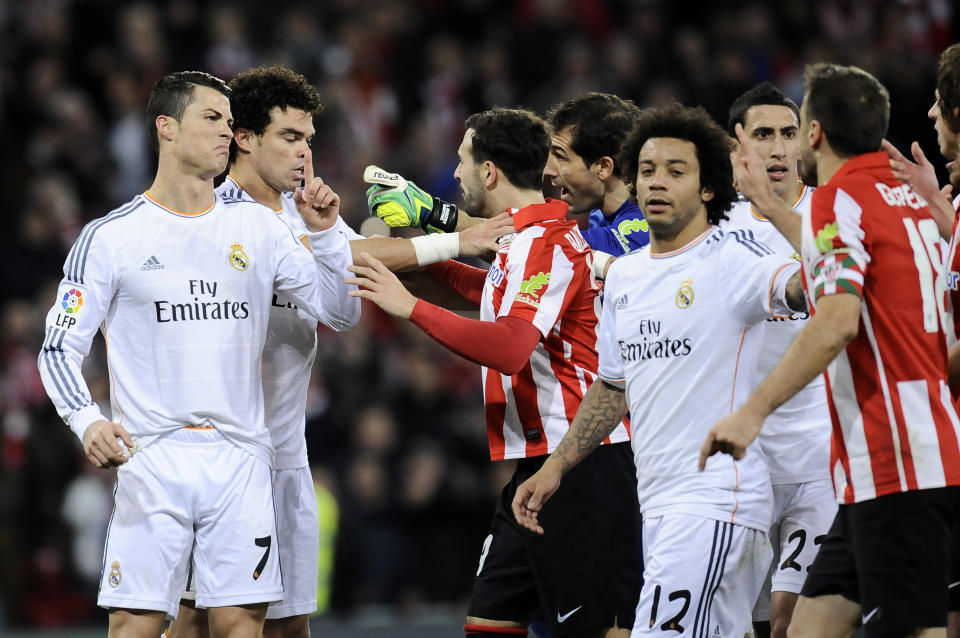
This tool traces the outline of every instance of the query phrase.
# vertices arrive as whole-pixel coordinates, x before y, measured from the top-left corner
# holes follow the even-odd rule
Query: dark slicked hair
[[[890,109],[889,95],[885,87],[873,76],[858,67],[824,63],[806,66],[805,75],[805,104],[806,114],[809,119],[818,121],[829,142],[831,148],[840,156],[850,157],[879,150],[888,128]]]
[[[729,156],[731,149],[729,136],[711,117],[703,107],[685,107],[675,101],[661,108],[644,110],[641,114],[634,129],[622,150],[620,160],[626,175],[626,181],[635,192],[640,150],[647,141],[654,138],[673,138],[688,141],[694,145],[699,167],[700,190],[709,189],[714,195],[712,199],[705,202],[708,222],[714,225],[727,218],[726,213],[738,197],[733,185],[733,174]]]
[[[763,82],[750,89],[737,98],[730,107],[728,114],[728,132],[731,137],[735,137],[735,125],[739,123],[744,127],[747,110],[755,106],[781,106],[789,108],[795,115],[799,124],[800,118],[800,110],[797,104],[777,87],[769,82]]]
[[[938,62],[937,87],[939,95],[939,103],[943,120],[954,133],[960,134],[960,117],[957,113],[957,109],[960,109],[960,43],[949,46],[941,55]]]
[[[231,81],[233,125],[234,130],[242,128],[261,136],[271,121],[271,110],[276,107],[285,112],[289,107],[315,115],[323,110],[319,94],[305,77],[283,66],[253,67],[239,74]],[[237,149],[236,144],[231,142],[230,161],[235,160]]]
[[[542,174],[548,158],[551,141],[548,124],[541,118],[529,110],[498,107],[471,115],[465,122],[466,128],[474,130],[471,153],[475,162],[481,163],[489,160],[501,170],[513,185],[521,189],[540,190],[542,183]]]
[[[548,114],[553,130],[557,132],[569,127],[571,131],[571,149],[582,158],[587,167],[605,155],[614,159],[613,174],[623,179],[623,173],[618,159],[620,150],[630,133],[641,110],[631,101],[610,94],[590,92],[554,106]]]
[[[159,151],[159,138],[156,126],[156,118],[163,115],[180,121],[186,108],[194,99],[194,91],[196,86],[204,86],[215,90],[230,98],[230,89],[224,81],[207,73],[196,71],[183,71],[169,74],[157,81],[152,88],[146,110],[146,124],[148,136],[155,151]]]

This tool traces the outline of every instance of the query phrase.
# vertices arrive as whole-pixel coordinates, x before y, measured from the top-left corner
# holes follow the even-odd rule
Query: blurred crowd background
[[[344,218],[357,229],[367,216],[360,174],[368,162],[401,172],[437,195],[457,199],[453,171],[465,115],[495,105],[523,105],[539,110],[587,90],[609,91],[651,107],[673,99],[704,106],[725,126],[727,107],[738,94],[761,80],[771,80],[800,101],[804,63],[829,60],[860,65],[877,75],[890,90],[893,105],[890,137],[902,148],[915,139],[936,159],[935,136],[925,114],[933,99],[936,56],[960,34],[953,0],[817,0],[781,3],[632,0],[325,0],[303,3],[85,0],[0,0],[0,217],[7,242],[0,278],[0,629],[75,626],[104,620],[95,605],[103,536],[112,505],[113,472],[93,470],[46,397],[35,365],[46,311],[52,302],[64,258],[82,226],[148,187],[155,167],[144,130],[142,110],[153,82],[173,70],[201,69],[227,79],[249,66],[282,62],[313,80],[326,102],[313,146],[316,171],[342,195]],[[460,604],[467,599],[494,499],[513,467],[488,461],[478,368],[447,353],[421,333],[366,306],[360,327],[346,334],[322,333],[309,401],[307,434],[312,467],[321,490],[325,549],[323,570],[331,580],[321,603],[334,616],[374,603],[407,615],[436,602]],[[103,342],[96,343],[84,371],[95,398],[110,414]]]

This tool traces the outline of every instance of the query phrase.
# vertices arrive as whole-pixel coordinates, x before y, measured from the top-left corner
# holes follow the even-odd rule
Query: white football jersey
[[[760,435],[760,444],[766,455],[773,485],[796,483],[829,478],[831,425],[824,378],[821,374],[766,419]],[[795,337],[805,326],[810,316],[808,312],[790,314],[789,318],[767,319],[764,338],[757,367],[758,383],[765,379],[779,363],[783,355]],[[731,220],[722,222],[720,226],[723,230],[743,229],[774,250],[777,255],[798,260],[799,256],[786,238],[781,235],[772,222],[756,213],[748,200],[737,202],[728,214]],[[813,188],[804,186],[800,196],[792,207],[800,214],[809,209]]]
[[[276,453],[274,469],[292,469],[306,466],[308,462],[306,444],[304,436],[307,392],[317,344],[317,320],[304,311],[287,295],[275,292],[272,299],[262,361],[265,420]],[[284,194],[280,210],[274,211],[275,215],[289,226],[299,241],[306,241],[308,232],[297,210],[291,194]],[[230,176],[216,190],[224,198],[252,202],[256,201]],[[336,227],[349,241],[364,238],[351,229],[342,218],[338,218]],[[268,215],[266,206],[262,212]]]
[[[144,193],[111,213],[86,225],[67,258],[57,298],[46,319],[46,338],[38,361],[43,382],[60,415],[81,439],[89,424],[104,418],[93,401],[79,370],[97,329],[102,329],[107,346],[111,388],[112,420],[124,426],[134,439],[136,451],[164,434],[185,426],[211,426],[251,453],[272,464],[274,452],[264,422],[261,358],[274,291],[288,296],[336,331],[352,327],[360,318],[360,301],[348,296],[347,267],[352,261],[346,236],[335,228],[308,235],[314,256],[296,238],[288,227],[261,205],[216,197],[211,208],[189,216],[161,206]]]
[[[741,231],[727,232],[713,226],[689,244],[671,253],[651,254],[649,246],[615,261],[608,275],[599,332],[599,375],[610,383],[626,387],[641,510],[646,517],[669,513],[684,513],[736,523],[766,532],[770,523],[772,496],[768,469],[758,443],[751,445],[744,459],[737,461],[725,453],[712,456],[701,474],[697,468],[700,449],[712,425],[741,405],[753,389],[765,318],[790,315],[785,300],[786,283],[800,265],[782,257]]]

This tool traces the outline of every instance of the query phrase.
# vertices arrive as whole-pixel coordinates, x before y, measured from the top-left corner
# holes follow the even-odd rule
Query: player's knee
[[[523,637],[527,636],[527,631],[526,627],[513,624],[490,624],[489,621],[483,621],[471,619],[463,627],[466,638],[494,638]]]
[[[278,619],[267,619],[264,625],[263,638],[310,638],[309,619],[308,615],[300,615],[300,616]]]
[[[790,616],[781,615],[773,618],[771,618],[770,628],[770,634],[771,638],[787,638],[788,634],[788,628],[790,624]]]
[[[265,617],[267,605],[263,604],[214,608],[209,609],[210,631],[212,638],[247,638],[254,635],[261,635]]]

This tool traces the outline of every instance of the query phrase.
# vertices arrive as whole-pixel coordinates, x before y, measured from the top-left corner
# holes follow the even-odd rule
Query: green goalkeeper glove
[[[443,233],[456,231],[458,210],[455,205],[433,196],[398,174],[388,172],[373,165],[368,165],[363,176],[365,182],[373,184],[367,191],[368,208],[371,214],[380,218],[390,227],[411,227],[418,226],[428,233]]]

